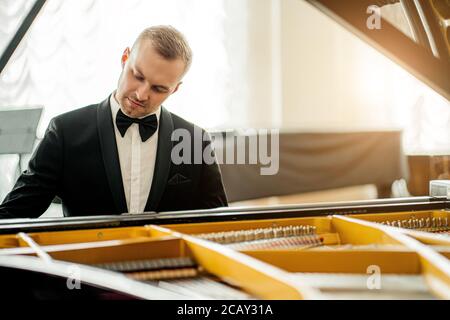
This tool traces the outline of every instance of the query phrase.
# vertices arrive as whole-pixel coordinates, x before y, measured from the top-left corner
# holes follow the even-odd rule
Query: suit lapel
[[[127,212],[126,201],[123,186],[122,176],[116,143],[114,126],[113,124],[109,96],[108,99],[104,101],[99,105],[97,113],[98,131],[100,143],[106,174],[113,198],[116,207],[119,213],[123,213]]]
[[[145,211],[156,211],[166,186],[171,166],[171,156],[173,141],[172,143],[171,136],[174,129],[171,113],[161,106],[161,111],[159,128],[157,153],[154,172],[150,194],[145,207]]]

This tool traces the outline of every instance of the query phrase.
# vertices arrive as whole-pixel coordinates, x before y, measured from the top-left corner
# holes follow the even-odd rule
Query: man
[[[191,50],[181,33],[171,26],[150,27],[142,32],[131,49],[127,48],[122,57],[122,70],[116,91],[103,102],[72,111],[52,119],[42,141],[30,160],[28,169],[20,176],[13,189],[0,206],[0,218],[14,218],[39,217],[48,207],[56,195],[61,198],[65,216],[109,215],[114,214],[199,209],[227,206],[227,202],[218,165],[213,156],[213,161],[194,161],[194,152],[184,150],[191,160],[180,163],[171,159],[172,150],[178,143],[172,139],[172,134],[179,129],[189,133],[190,139],[187,144],[193,150],[199,142],[203,151],[210,147],[210,141],[195,133],[205,133],[201,129],[166,110],[160,105],[180,87],[182,79],[190,67],[192,56]]]

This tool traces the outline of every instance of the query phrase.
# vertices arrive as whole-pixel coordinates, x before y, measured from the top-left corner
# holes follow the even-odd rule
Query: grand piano
[[[356,201],[224,208],[179,212],[151,212],[134,215],[5,220],[0,222],[0,280],[8,298],[51,299],[274,299],[450,299],[450,181],[432,181],[428,196]],[[307,0],[310,5],[331,18],[387,56],[446,99],[450,98],[450,58],[449,31],[450,7],[448,1],[418,0],[355,1]],[[382,17],[383,28],[377,29],[375,4],[380,8],[397,4],[404,13],[415,36],[409,37]],[[2,56],[1,71],[45,2],[37,0]],[[368,26],[368,8],[372,8],[374,28]],[[412,174],[426,174],[419,171]]]

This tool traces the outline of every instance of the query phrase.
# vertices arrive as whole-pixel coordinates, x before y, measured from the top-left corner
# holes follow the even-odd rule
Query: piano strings
[[[202,299],[230,299],[234,300],[249,299],[253,299],[252,296],[208,273],[190,257],[176,257],[174,258],[154,259],[112,262],[108,263],[95,264],[93,266],[116,272],[121,272],[133,279],[151,284],[179,294],[187,295],[193,298]]]

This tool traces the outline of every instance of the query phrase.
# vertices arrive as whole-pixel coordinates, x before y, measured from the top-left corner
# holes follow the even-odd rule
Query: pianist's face
[[[134,47],[131,52],[127,49],[124,53],[122,61],[122,72],[118,84],[115,97],[120,104],[123,112],[133,118],[137,118],[145,116],[156,111],[159,106],[172,94],[177,91],[182,77],[185,71],[185,64],[181,59],[173,60],[167,60],[161,56],[154,50],[150,41],[146,40],[142,40],[139,44]]]

